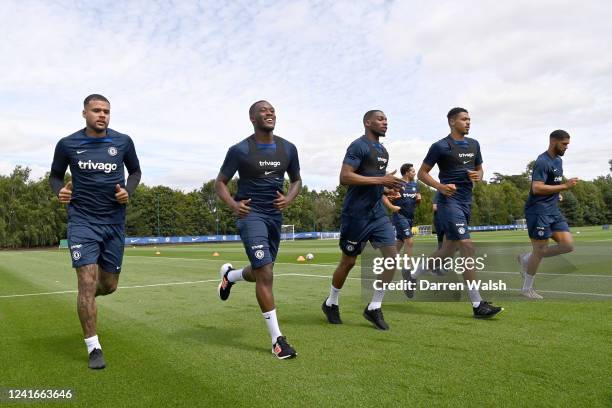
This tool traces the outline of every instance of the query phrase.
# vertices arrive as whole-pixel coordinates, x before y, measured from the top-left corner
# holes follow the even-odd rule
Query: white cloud
[[[472,133],[482,144],[486,172],[518,173],[545,148],[547,133],[556,128],[565,128],[574,136],[565,161],[566,173],[589,179],[607,172],[612,146],[606,139],[612,130],[612,95],[612,56],[607,52],[612,10],[604,0],[576,6],[571,2],[392,2],[309,2],[267,3],[129,2],[99,8],[90,3],[52,2],[4,2],[0,14],[0,52],[4,59],[0,67],[0,137],[5,155],[0,172],[7,173],[16,164],[32,164],[42,175],[49,164],[57,140],[83,126],[80,102],[90,92],[104,93],[112,102],[111,127],[133,136],[143,166],[143,182],[186,189],[197,188],[206,180],[215,177],[228,147],[252,132],[246,111],[253,100],[268,99],[278,108],[278,133],[299,147],[304,182],[314,188],[335,188],[345,148],[362,133],[361,117],[368,108],[382,108],[389,116],[388,146],[393,169],[405,161],[420,163],[431,143],[447,134],[445,114],[451,106],[467,106],[473,118]]]

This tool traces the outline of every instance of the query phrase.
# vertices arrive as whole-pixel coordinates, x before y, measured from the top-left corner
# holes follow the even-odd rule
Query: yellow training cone
[[[155,254],[157,255],[161,255],[161,252],[160,251],[156,251]]]
[[[212,256],[215,257],[217,257],[221,255],[217,252],[213,252]]]
[[[305,260],[305,259],[301,254],[297,259],[298,262],[304,262]]]

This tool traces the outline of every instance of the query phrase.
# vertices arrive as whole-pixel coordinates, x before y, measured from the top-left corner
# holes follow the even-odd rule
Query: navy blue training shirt
[[[440,194],[438,204],[457,204],[462,206],[471,205],[473,184],[468,175],[467,170],[472,170],[483,163],[479,143],[474,139],[465,137],[463,141],[454,141],[450,135],[432,144],[423,162],[432,167],[437,164],[439,169],[439,179],[442,184],[455,184],[458,190],[450,197]]]
[[[414,214],[416,205],[416,196],[419,190],[416,180],[408,181],[409,182],[403,181],[402,184],[402,190],[400,193],[400,198],[393,201],[393,205],[400,207],[399,213],[409,218],[412,218]]]
[[[563,173],[562,160],[559,156],[552,158],[547,151],[538,156],[533,169],[532,177],[532,181],[541,181],[548,185],[560,185],[563,181]],[[525,213],[534,214],[541,214],[554,215],[560,213],[558,206],[559,198],[559,193],[547,195],[535,195],[531,189],[525,206]]]
[[[128,136],[108,128],[106,137],[99,138],[88,136],[83,129],[61,139],[56,146],[51,171],[62,178],[69,166],[72,177],[73,189],[71,200],[68,206],[68,218],[71,223],[115,224],[123,224],[125,220],[125,205],[118,203],[115,197],[117,183],[125,189],[125,168],[131,173],[139,169],[139,162],[132,139]]]
[[[239,176],[238,185],[238,190],[234,198],[236,201],[250,199],[249,205],[253,210],[261,213],[277,215],[281,212],[273,206],[273,202],[277,197],[276,191],[283,193],[284,173],[288,174],[291,181],[299,179],[300,168],[297,148],[290,142],[278,136],[274,136],[274,144],[257,144],[253,134],[247,138],[232,146],[228,151],[220,171],[224,175],[230,180],[237,171]]]
[[[380,177],[385,175],[389,157],[388,152],[382,144],[371,141],[364,135],[352,142],[347,149],[343,162],[344,163],[354,168],[356,173],[363,176],[376,176]],[[358,217],[377,218],[387,216],[381,200],[384,189],[383,185],[349,185],[344,201],[341,215],[353,217]]]

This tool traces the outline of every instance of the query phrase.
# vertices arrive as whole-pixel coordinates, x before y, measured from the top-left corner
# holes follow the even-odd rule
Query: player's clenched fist
[[[566,189],[570,189],[572,188],[578,183],[579,179],[575,177],[566,181],[565,185]]]
[[[118,184],[116,184],[115,189],[115,196],[117,200],[120,204],[124,204],[128,203],[129,199],[129,193],[123,188]]]
[[[441,184],[438,190],[440,193],[448,197],[452,196],[457,190],[457,188],[455,184]]]
[[[235,202],[235,204],[233,207],[234,214],[241,218],[245,217],[246,216],[250,213],[251,209],[252,208],[247,205],[251,202],[251,199],[243,200],[242,200]]]
[[[61,203],[66,204],[70,202],[72,194],[72,183],[70,180],[65,186],[61,188],[58,194],[58,198],[60,202]]]

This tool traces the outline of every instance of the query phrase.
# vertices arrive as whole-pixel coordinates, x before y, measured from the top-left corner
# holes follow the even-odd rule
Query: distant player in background
[[[397,246],[398,254],[404,246],[407,255],[411,257],[413,253],[413,238],[412,229],[414,222],[414,214],[416,206],[420,203],[421,197],[417,181],[415,179],[416,171],[412,164],[406,163],[400,167],[400,173],[402,176],[402,186],[399,192],[399,197],[391,200],[385,195],[382,196],[383,204],[392,211],[392,222],[396,230]]]
[[[97,309],[95,297],[113,293],[117,288],[122,262],[125,239],[124,227],[125,223],[126,205],[140,181],[141,171],[134,145],[130,137],[108,128],[110,117],[110,103],[103,95],[91,94],[84,101],[83,115],[87,127],[59,140],[56,147],[49,179],[52,189],[62,203],[68,204],[68,241],[73,266],[76,270],[78,282],[77,309],[89,356],[89,368],[100,369],[106,365],[97,333]],[[64,185],[64,175],[69,166],[73,180]],[[126,182],[124,172],[126,168],[129,174]]]
[[[521,266],[524,279],[522,295],[531,299],[540,299],[544,298],[533,289],[535,275],[542,258],[555,256],[573,251],[573,239],[567,222],[558,208],[558,204],[561,199],[560,192],[573,188],[578,182],[579,178],[571,178],[563,183],[563,164],[561,158],[567,149],[570,142],[570,136],[565,130],[555,130],[550,134],[548,149],[537,158],[534,166],[530,191],[525,207],[525,212],[528,229],[528,233],[532,243],[532,252],[520,255],[517,260]],[[558,245],[548,246],[550,237],[555,241]]]
[[[231,264],[224,264],[220,269],[221,281],[217,290],[222,301],[228,300],[232,286],[237,282],[243,280],[255,283],[256,297],[271,337],[272,351],[278,359],[294,358],[297,354],[282,334],[279,327],[273,293],[273,269],[279,246],[281,236],[282,212],[298,195],[302,185],[297,148],[291,143],[273,134],[276,121],[275,108],[268,101],[258,101],[249,108],[249,117],[254,129],[254,133],[229,149],[215,183],[216,193],[234,212],[238,218],[237,225],[250,264],[240,269],[234,269]],[[227,185],[237,171],[239,175],[238,190],[235,197],[231,196]],[[285,171],[289,175],[290,185],[286,195],[283,189]]]
[[[474,139],[466,137],[469,132],[471,122],[469,114],[465,108],[452,108],[447,115],[447,119],[451,132],[448,136],[431,145],[418,173],[419,180],[441,192],[437,204],[437,215],[445,235],[442,247],[431,256],[431,258],[446,258],[452,256],[458,248],[462,257],[475,258],[475,249],[468,230],[469,221],[471,213],[472,191],[474,183],[482,180],[483,173],[481,153],[479,143]],[[504,310],[482,299],[477,288],[467,290],[473,307],[473,314],[475,318],[489,318]],[[466,282],[477,281],[474,267],[466,269],[462,276]],[[439,170],[439,183],[429,173],[437,163]],[[413,274],[417,276],[427,270],[423,267]]]
[[[412,257],[414,243],[412,230],[414,223],[414,214],[416,206],[420,203],[421,197],[417,181],[415,180],[416,172],[414,166],[410,163],[401,165],[400,172],[402,176],[402,186],[399,192],[399,197],[391,200],[384,194],[382,199],[383,204],[392,211],[392,222],[395,228],[397,241],[397,250],[400,254],[403,246],[407,256]],[[402,268],[402,276],[404,280],[413,280],[408,269]],[[404,291],[408,297],[412,297],[414,293],[413,289]]]
[[[329,296],[322,304],[322,309],[329,323],[334,324],[342,324],[339,309],[339,294],[356,260],[369,240],[375,248],[380,248],[383,257],[396,257],[397,251],[392,225],[380,200],[386,189],[393,189],[396,195],[402,185],[402,181],[391,173],[386,173],[389,157],[388,152],[380,142],[380,137],[385,137],[387,129],[387,117],[381,110],[372,110],[365,113],[363,120],[365,134],[352,142],[346,152],[340,174],[340,184],[349,186],[343,203],[339,245],[342,251],[341,260],[334,273]],[[382,302],[385,290],[375,290],[372,299],[363,312],[363,316],[378,329],[383,330],[390,329],[382,313]],[[395,269],[384,270],[381,280],[386,283],[391,282]]]

